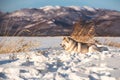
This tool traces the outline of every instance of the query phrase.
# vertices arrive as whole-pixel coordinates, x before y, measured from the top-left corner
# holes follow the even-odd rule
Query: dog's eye
[[[69,43],[69,40],[67,38],[66,42]]]
[[[65,40],[67,38],[65,37],[62,39]]]
[[[68,39],[67,37],[66,42],[69,43],[69,38]]]
[[[69,41],[65,41],[68,43],[69,43]]]

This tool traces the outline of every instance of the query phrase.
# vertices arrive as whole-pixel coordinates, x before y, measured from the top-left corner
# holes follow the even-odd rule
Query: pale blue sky
[[[80,7],[84,6],[88,6],[96,8],[102,8],[116,10],[120,11],[120,0],[0,0],[0,11],[6,12],[10,12],[24,8],[38,8],[49,5],[56,6],[56,5],[63,6],[80,6]]]

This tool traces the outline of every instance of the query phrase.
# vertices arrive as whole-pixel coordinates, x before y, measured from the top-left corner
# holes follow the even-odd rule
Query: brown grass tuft
[[[14,39],[10,37],[11,38],[2,38],[0,41],[0,54],[5,53],[14,53],[23,52],[30,51],[30,49],[34,47],[34,48],[39,46],[40,45],[36,42],[31,41],[27,41],[23,38],[22,38],[15,40]]]
[[[0,54],[5,53],[13,53],[22,52],[29,51],[32,47],[36,47],[40,45],[36,45],[37,43],[38,42],[29,41],[25,41],[25,39],[23,38],[18,37],[20,38],[16,38],[17,40],[13,40],[16,39],[13,37],[4,37],[6,36],[19,36],[24,33],[29,31],[26,29],[21,29],[24,27],[21,26],[22,24],[18,26],[17,24],[13,22],[14,18],[11,17],[5,21],[2,22],[2,24],[0,24],[0,36],[5,36],[3,37],[1,37],[0,40]]]
[[[110,46],[120,48],[120,42],[117,42],[106,40],[107,41],[102,44]]]
[[[94,39],[93,39],[95,35],[95,30],[94,25],[95,27],[94,22],[90,21],[91,22],[87,22],[80,20],[82,21],[77,22],[74,27],[73,31],[71,35],[71,37],[75,40],[79,42],[94,42]]]

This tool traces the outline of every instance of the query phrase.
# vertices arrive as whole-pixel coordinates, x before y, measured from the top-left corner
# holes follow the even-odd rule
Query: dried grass
[[[109,46],[120,48],[120,42],[116,42],[107,40],[102,44]]]
[[[5,21],[3,21],[0,25],[0,36],[20,36],[27,33],[31,33],[31,31],[22,27],[23,22],[22,24],[21,22],[21,25],[18,26],[13,20],[14,18],[11,17],[9,18]],[[14,29],[16,30],[13,30]]]
[[[92,41],[92,43],[95,42],[93,38],[94,38],[95,34],[95,30],[94,25],[95,27],[94,22],[89,21],[91,22],[79,21],[81,22],[77,22],[74,27],[73,31],[71,35],[71,37],[75,40],[79,42],[87,42],[91,43]]]
[[[0,54],[5,53],[14,53],[23,52],[30,51],[34,46],[34,48],[39,46],[40,45],[36,42],[31,41],[27,41],[23,38],[15,40],[14,39],[10,37],[11,38],[2,38],[0,41]]]
[[[40,45],[35,45],[40,43],[36,42],[30,41],[27,41],[23,38],[19,38],[18,40],[14,40],[13,37],[5,37],[8,36],[20,36],[23,32],[27,32],[29,30],[25,29],[23,31],[21,26],[22,24],[19,26],[17,26],[17,29],[12,33],[11,33],[13,28],[15,25],[14,21],[13,23],[12,20],[13,22],[12,18],[10,18],[7,20],[2,22],[2,24],[0,26],[0,36],[4,36],[0,38],[0,54],[5,53],[13,53],[22,52],[29,51],[32,47],[36,47]],[[6,25],[5,23],[6,21]]]

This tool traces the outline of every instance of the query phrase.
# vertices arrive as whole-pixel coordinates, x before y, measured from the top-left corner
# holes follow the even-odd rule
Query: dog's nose
[[[64,45],[60,44],[61,47],[64,47],[62,46]]]

